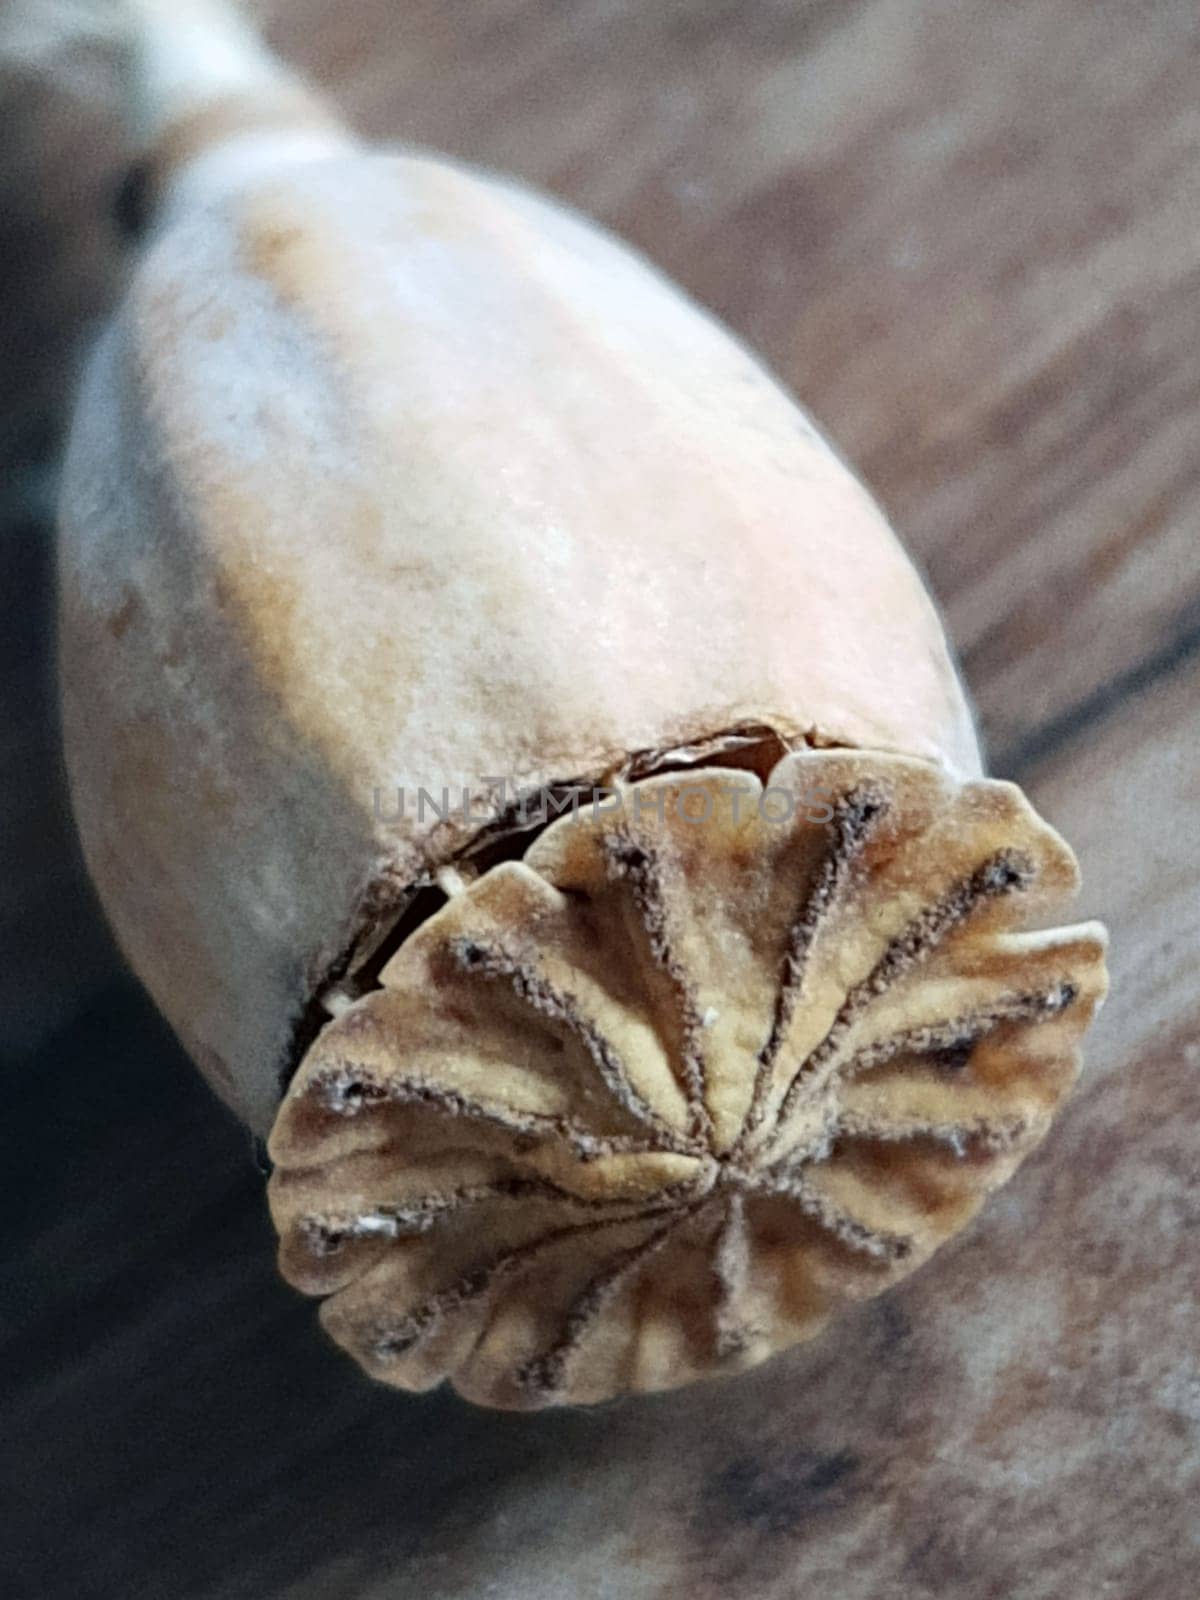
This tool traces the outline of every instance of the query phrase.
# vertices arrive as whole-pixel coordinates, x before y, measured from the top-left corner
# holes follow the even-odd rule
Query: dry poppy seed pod
[[[786,394],[729,334],[630,251],[584,220],[515,186],[432,159],[363,150],[225,18],[141,6],[139,94],[159,218],[82,386],[61,504],[61,646],[65,733],[74,801],[90,869],[127,956],[215,1088],[271,1145],[270,1199],[287,1279],[323,1300],[325,1325],[379,1379],[414,1389],[448,1378],[471,1399],[508,1408],[593,1400],[739,1369],[815,1332],[841,1304],[882,1290],[927,1258],[1038,1141],[1077,1072],[1079,1039],[1104,992],[1103,934],[1095,925],[1040,932],[1077,885],[1073,856],[1012,785],[984,780],[970,717],[932,603],[876,507]]]

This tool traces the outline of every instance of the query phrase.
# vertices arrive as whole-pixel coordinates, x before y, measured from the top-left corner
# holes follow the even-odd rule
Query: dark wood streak
[[[1066,747],[1111,720],[1145,691],[1182,672],[1200,656],[1200,599],[1181,610],[1163,646],[1108,681],[1101,683],[1083,700],[1059,716],[1035,728],[995,755],[996,772],[1026,781],[1036,770]]]

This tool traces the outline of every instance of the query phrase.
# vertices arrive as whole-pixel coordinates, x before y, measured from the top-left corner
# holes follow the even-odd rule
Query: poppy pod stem
[[[120,0],[129,45],[126,54],[126,116],[134,146],[142,153],[150,195],[160,204],[170,197],[187,208],[230,185],[244,182],[254,170],[269,171],[351,149],[356,142],[326,102],[270,54],[239,10],[218,0]]]

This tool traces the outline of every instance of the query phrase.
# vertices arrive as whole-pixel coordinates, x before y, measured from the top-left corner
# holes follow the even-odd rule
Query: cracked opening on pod
[[[1010,783],[957,780],[923,760],[869,752],[807,750],[784,756],[768,774],[717,766],[645,777],[557,819],[516,859],[442,877],[447,902],[390,952],[371,991],[346,1002],[314,1039],[291,1083],[272,1131],[270,1197],[285,1278],[323,1301],[324,1326],[377,1379],[419,1390],[448,1378],[470,1400],[512,1409],[589,1402],[740,1370],[816,1333],[840,1306],[887,1289],[962,1226],[1041,1138],[1078,1072],[1080,1038],[1105,992],[1104,933],[1094,924],[1046,931],[1042,926],[1078,885],[1072,852]]]

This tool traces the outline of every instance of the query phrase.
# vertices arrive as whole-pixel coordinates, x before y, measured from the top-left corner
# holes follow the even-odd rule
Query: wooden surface
[[[945,605],[1000,773],[1019,778],[1080,851],[1087,911],[1111,923],[1114,985],[1078,1094],[1045,1147],[972,1228],[907,1285],[766,1370],[730,1385],[596,1412],[521,1419],[474,1412],[444,1393],[411,1400],[374,1388],[321,1338],[311,1309],[276,1281],[260,1183],[246,1138],[210,1098],[112,953],[81,876],[62,799],[51,707],[46,473],[74,354],[119,270],[106,199],[122,168],[104,48],[84,45],[0,81],[0,291],[4,296],[0,654],[7,691],[0,824],[4,1118],[0,1593],[39,1600],[316,1597],[693,1600],[954,1596],[954,1600],[1181,1597],[1200,1588],[1200,1190],[1200,453],[1200,14],[1190,0],[714,0],[675,4],[294,0],[272,30],[371,134],[426,143],[533,179],[613,224],[731,321],[798,391],[880,495]]]

